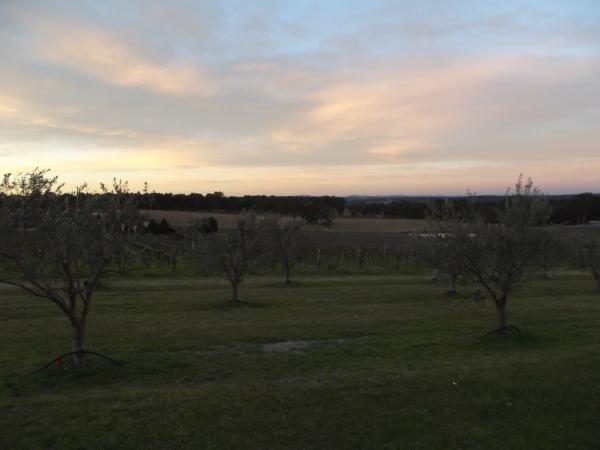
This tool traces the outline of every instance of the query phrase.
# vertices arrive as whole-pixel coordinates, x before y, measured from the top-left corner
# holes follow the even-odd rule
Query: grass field
[[[480,337],[495,326],[495,314],[491,302],[476,303],[466,294],[446,298],[420,276],[357,276],[307,277],[288,288],[282,288],[274,278],[251,278],[241,290],[246,307],[224,307],[229,287],[215,280],[130,279],[113,283],[97,295],[89,323],[89,349],[107,353],[124,363],[121,369],[103,365],[83,371],[52,368],[38,375],[35,369],[71,347],[67,323],[54,305],[10,289],[0,290],[0,448],[124,449],[600,449],[600,296],[592,291],[593,283],[588,276],[569,274],[552,281],[538,281],[516,294],[509,304],[510,320],[525,332],[508,338]]]
[[[317,231],[323,235],[332,234],[330,235],[343,234],[345,239],[362,241],[366,237],[383,242],[387,240],[392,240],[399,235],[409,232],[417,232],[429,229],[427,220],[366,217],[343,217],[336,218],[330,228],[319,226],[310,227],[313,231]],[[204,212],[178,211],[148,210],[143,212],[158,222],[164,218],[172,225],[178,227],[185,227],[205,218],[213,216],[218,222],[220,230],[230,230],[234,228],[240,215],[236,213]],[[561,233],[600,233],[600,225],[559,226]],[[294,218],[287,216],[277,216],[284,222],[291,222]],[[277,217],[272,215],[264,215],[261,217]],[[298,217],[296,221],[302,221]]]
[[[420,231],[426,227],[426,220],[406,219],[368,218],[337,217],[330,228],[318,227],[320,231],[361,232],[392,233]],[[164,218],[171,224],[180,227],[184,227],[194,223],[198,220],[212,216],[218,221],[219,228],[225,230],[234,228],[240,214],[232,213],[203,212],[148,210],[144,211],[147,215],[155,220],[159,221]],[[294,218],[285,216],[280,218],[285,222],[291,222]]]

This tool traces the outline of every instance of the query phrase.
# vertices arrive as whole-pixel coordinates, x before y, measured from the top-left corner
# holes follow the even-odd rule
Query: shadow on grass
[[[234,311],[240,309],[259,309],[266,308],[270,306],[268,303],[263,302],[259,303],[251,301],[239,300],[235,302],[227,301],[223,301],[216,303],[212,305],[212,309],[223,310],[227,310]]]
[[[553,345],[557,342],[557,338],[552,336],[542,335],[533,335],[524,330],[521,333],[513,332],[506,335],[501,335],[493,333],[482,336],[474,337],[471,347],[478,350],[497,351],[508,351],[529,349],[532,350],[547,348]]]
[[[261,283],[257,283],[256,286],[261,288],[276,289],[283,291],[292,290],[302,288],[310,287],[314,285],[314,283],[307,282],[303,280],[293,279],[289,283],[285,283],[281,280],[272,280],[267,282]]]
[[[90,367],[82,369],[66,368],[50,368],[42,372],[30,371],[14,372],[6,376],[4,381],[4,385],[10,396],[19,397],[26,395],[44,393],[49,393],[60,390],[75,388],[81,388],[105,386],[120,382],[129,377],[127,369],[111,366],[113,367]]]

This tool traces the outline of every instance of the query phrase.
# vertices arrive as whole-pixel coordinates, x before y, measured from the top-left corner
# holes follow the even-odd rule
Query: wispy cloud
[[[75,132],[80,134],[84,134],[113,137],[132,138],[140,137],[138,133],[129,129],[113,129],[93,124],[80,124],[62,119],[56,114],[52,114],[39,109],[36,105],[22,99],[9,95],[3,95],[0,91],[0,119],[5,124],[11,125],[16,127],[21,126],[34,127],[52,130],[59,132]]]
[[[189,64],[168,63],[164,64],[150,60],[105,32],[71,28],[65,33],[58,33],[53,36],[50,41],[45,43],[45,56],[75,70],[97,78],[105,82],[127,87],[141,87],[172,94],[183,95],[201,94],[206,95],[214,93],[216,88],[216,83],[201,73],[197,67]]]

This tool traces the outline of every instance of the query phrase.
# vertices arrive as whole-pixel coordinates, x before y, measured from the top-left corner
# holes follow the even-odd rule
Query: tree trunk
[[[232,282],[232,297],[230,301],[231,304],[235,304],[239,302],[239,282]]]
[[[74,335],[73,348],[73,352],[85,352],[85,321],[79,320],[73,328]],[[85,367],[86,363],[85,353],[73,353],[73,363],[75,367],[80,368]]]
[[[454,274],[447,274],[447,294],[451,295],[456,294],[457,294],[457,290],[456,288],[458,276]]]
[[[507,319],[506,306],[505,302],[504,302],[499,305],[497,305],[497,310],[499,323],[498,332],[500,335],[504,336],[508,334],[508,328]]]
[[[594,272],[594,276],[596,283],[596,292],[599,292],[600,294],[600,272],[596,272],[595,274]]]
[[[547,280],[551,280],[552,278],[548,270],[548,267],[544,266],[542,267],[543,271],[543,275],[542,273],[543,279]]]
[[[284,266],[284,285],[288,286],[291,282],[290,274],[290,270],[289,266],[285,265]]]

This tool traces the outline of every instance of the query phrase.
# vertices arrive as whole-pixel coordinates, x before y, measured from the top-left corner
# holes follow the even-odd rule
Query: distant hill
[[[451,196],[421,196],[399,195],[351,195],[346,197],[345,198],[347,203],[360,202],[385,202],[402,200],[417,201],[425,201],[430,199],[449,198]],[[453,198],[459,198],[458,196]]]
[[[467,195],[388,195],[352,195],[345,197],[347,203],[366,202],[376,202],[407,201],[423,201],[441,199],[462,199],[467,198]],[[492,201],[504,198],[504,195],[478,195],[476,199],[483,201]],[[546,196],[550,199],[561,199],[565,200],[573,198],[581,194],[556,194]]]

